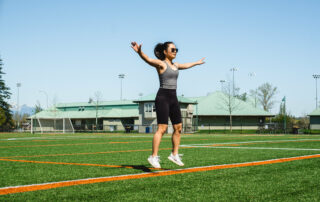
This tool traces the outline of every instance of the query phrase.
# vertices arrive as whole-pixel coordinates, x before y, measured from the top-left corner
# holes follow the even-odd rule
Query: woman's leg
[[[152,156],[154,157],[158,155],[159,145],[160,147],[160,142],[162,137],[166,131],[168,126],[167,124],[158,124],[158,129],[154,135],[153,139],[152,150]]]
[[[175,124],[173,125],[174,129],[174,131],[172,137],[172,142],[173,148],[172,153],[173,155],[177,155],[178,153],[178,151],[180,143],[181,133],[182,127],[182,123],[178,123],[180,124]]]

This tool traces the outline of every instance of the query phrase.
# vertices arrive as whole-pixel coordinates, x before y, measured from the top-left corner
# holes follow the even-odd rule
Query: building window
[[[80,107],[79,106],[78,111],[84,111],[85,108],[84,107]]]
[[[155,107],[153,103],[145,103],[144,106],[144,112],[150,112],[155,111]]]

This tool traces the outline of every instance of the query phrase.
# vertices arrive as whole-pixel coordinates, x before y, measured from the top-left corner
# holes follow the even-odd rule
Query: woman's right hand
[[[131,46],[134,51],[138,53],[141,52],[141,48],[142,44],[139,45],[135,42],[131,42]]]

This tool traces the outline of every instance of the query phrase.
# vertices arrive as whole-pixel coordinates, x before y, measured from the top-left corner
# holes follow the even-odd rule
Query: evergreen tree
[[[5,82],[2,75],[6,74],[2,71],[2,70],[3,65],[1,57],[0,59],[0,107],[1,111],[0,115],[1,117],[0,119],[2,120],[0,126],[0,130],[8,130],[13,128],[14,126],[13,120],[12,119],[12,115],[10,112],[10,106],[7,102],[6,100],[10,99],[11,93],[9,92],[10,88],[5,85]]]

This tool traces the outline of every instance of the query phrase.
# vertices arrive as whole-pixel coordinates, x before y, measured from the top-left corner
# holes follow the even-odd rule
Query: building
[[[220,91],[217,91],[206,96],[189,98],[189,99],[197,102],[196,111],[195,115],[198,115],[198,120],[195,116],[195,125],[198,125],[200,130],[206,130],[210,129],[223,130],[230,128],[230,112],[231,110],[232,122],[232,129],[244,129],[255,130],[259,128],[265,126],[265,121],[266,117],[273,117],[274,115],[261,109],[255,107],[250,103],[248,103],[236,98],[230,100],[228,96]]]
[[[80,131],[93,130],[116,131],[124,131],[126,126],[130,126],[137,125],[138,121],[138,104],[131,101],[109,101],[105,102],[101,102],[97,103],[93,102],[89,103],[68,103],[58,104],[54,107],[40,112],[30,117],[32,125],[32,131],[36,132],[55,131]]]
[[[155,106],[155,102],[156,94],[153,94],[146,96],[134,101],[134,102],[139,104],[139,113],[138,124],[143,127],[139,127],[139,132],[142,133],[146,132],[146,133],[150,132],[154,133],[157,129],[157,123]],[[194,111],[193,107],[196,103],[196,102],[182,96],[178,96],[177,95],[181,111],[182,121],[182,123],[183,127],[182,132],[192,132],[193,130],[193,125],[192,127]],[[172,133],[173,131],[172,123],[171,122],[169,118],[168,129],[167,133]]]
[[[313,130],[320,130],[320,108],[319,108],[317,109],[316,109],[313,111],[308,115],[310,118],[310,129]]]
[[[133,101],[115,101],[83,103],[68,103],[58,104],[54,107],[38,113],[30,117],[32,124],[32,132],[60,131],[65,132],[96,130],[110,131],[112,132],[129,130],[141,133],[154,133],[157,129],[157,124],[155,108],[155,100],[156,94],[152,94]],[[189,98],[182,96],[178,96],[178,100],[180,105],[182,118],[183,132],[192,132],[196,130],[205,130],[209,129],[222,130],[228,129],[230,125],[230,115],[228,109],[227,97],[224,93],[217,91],[206,96]],[[266,117],[270,117],[275,116],[270,113],[258,108],[253,107],[251,104],[235,98],[232,113],[232,122],[233,129],[250,129],[255,130],[260,127],[264,127]],[[174,132],[169,118],[168,133]],[[317,118],[311,118],[315,120],[319,120],[319,113]]]

